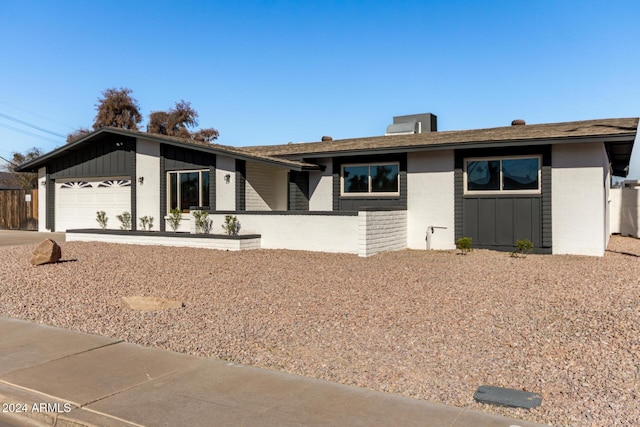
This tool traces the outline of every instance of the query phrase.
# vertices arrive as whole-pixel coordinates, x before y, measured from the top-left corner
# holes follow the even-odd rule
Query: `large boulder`
[[[41,265],[49,263],[55,263],[61,259],[61,249],[59,245],[54,241],[50,239],[45,239],[35,248],[30,259],[30,263],[34,265]]]

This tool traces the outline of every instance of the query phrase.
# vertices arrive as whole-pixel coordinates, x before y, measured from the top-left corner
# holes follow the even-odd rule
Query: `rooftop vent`
[[[521,126],[526,124],[525,120],[521,119],[515,119],[517,120],[513,120],[511,123],[512,126]]]
[[[322,136],[321,141],[324,142],[329,141],[333,141],[333,138],[330,136]]]
[[[422,114],[401,116],[393,116],[393,124],[389,125],[386,130],[385,135],[393,135],[410,134],[434,132],[437,132],[437,116],[430,113],[426,113]]]

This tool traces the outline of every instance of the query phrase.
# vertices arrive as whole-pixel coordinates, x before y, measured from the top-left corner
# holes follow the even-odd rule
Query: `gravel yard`
[[[33,267],[28,262],[33,246],[0,247],[0,316],[13,317],[126,340],[134,343],[263,367],[554,425],[640,425],[640,257],[640,240],[613,236],[605,257],[531,255],[515,260],[509,254],[478,249],[464,257],[453,251],[403,251],[362,258],[352,255],[270,250],[227,252],[213,250],[71,242],[62,242],[62,259],[69,262]],[[479,385],[493,385],[542,393],[543,406],[531,411],[476,404],[471,396]],[[184,307],[142,312],[127,307],[122,297],[145,296],[182,300]]]

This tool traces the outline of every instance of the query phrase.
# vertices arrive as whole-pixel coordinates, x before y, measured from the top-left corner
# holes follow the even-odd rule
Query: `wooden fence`
[[[11,229],[34,230],[38,230],[38,189],[28,191],[22,190],[0,190],[0,229]]]

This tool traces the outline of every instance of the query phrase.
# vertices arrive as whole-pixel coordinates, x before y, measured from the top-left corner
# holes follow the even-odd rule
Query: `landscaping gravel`
[[[464,256],[452,251],[400,251],[363,258],[352,255],[276,250],[233,252],[198,249],[72,242],[61,242],[63,262],[36,267],[28,263],[33,246],[0,247],[0,315],[121,339],[139,344],[273,369],[554,425],[640,425],[640,240],[613,236],[605,257],[530,255],[525,258],[512,258],[506,253],[478,249]],[[531,410],[495,407],[474,402],[472,395],[481,384],[541,393],[543,406]],[[123,297],[144,296],[182,301],[177,307],[155,311],[129,309]]]

